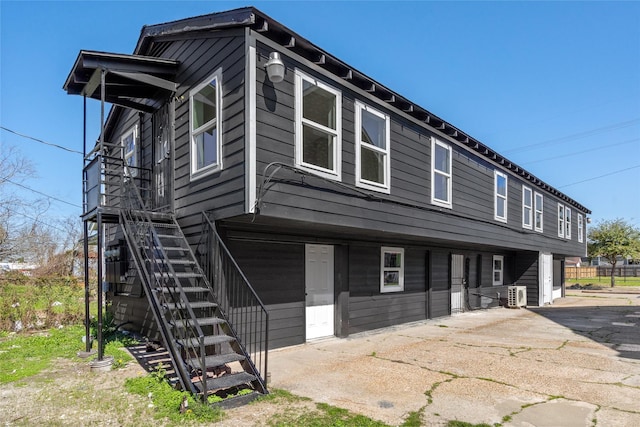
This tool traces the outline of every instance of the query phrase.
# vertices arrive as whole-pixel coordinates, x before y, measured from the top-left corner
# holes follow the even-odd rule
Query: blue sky
[[[623,218],[640,227],[640,2],[265,2],[255,1],[253,5],[335,56],[475,137],[592,210],[593,220]],[[56,1],[34,2],[0,0],[0,124],[5,128],[82,152],[82,97],[68,95],[61,89],[80,49],[132,53],[143,26],[250,5],[244,2],[132,1]],[[81,156],[50,147],[1,130],[0,149],[15,146],[36,165],[38,176],[24,183],[34,189],[76,205],[81,203]],[[79,208],[52,199],[49,213],[55,218],[81,214]],[[99,102],[89,101],[89,142],[97,139],[99,124]],[[28,197],[40,197],[26,190],[20,190]]]

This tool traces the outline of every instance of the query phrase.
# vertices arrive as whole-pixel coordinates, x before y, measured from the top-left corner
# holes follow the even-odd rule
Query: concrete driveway
[[[335,338],[270,352],[269,370],[271,375],[270,386],[353,411],[393,425],[400,425],[410,412],[423,410],[423,425],[444,426],[450,420],[511,426],[634,426],[640,426],[640,294],[592,293],[568,290],[568,296],[547,307],[524,309],[501,308],[473,312],[340,339]]]

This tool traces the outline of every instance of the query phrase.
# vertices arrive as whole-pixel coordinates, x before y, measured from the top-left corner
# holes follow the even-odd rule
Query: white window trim
[[[533,201],[534,205],[534,218],[533,218],[535,230],[537,232],[543,232],[544,212],[544,198],[543,194],[538,192],[534,192],[534,197]],[[537,226],[536,218],[538,213],[540,214],[540,227]],[[541,202],[539,207],[536,202],[537,200],[537,196],[540,196],[540,200]]]
[[[557,227],[558,237],[564,238],[564,233],[565,227],[564,222],[565,218],[564,205],[560,203],[558,203],[557,208]]]
[[[137,177],[137,167],[139,167],[138,146],[138,125],[134,125],[126,131],[120,139],[120,143],[122,151],[122,159],[125,166],[127,163],[127,159],[135,155],[135,163],[129,174],[126,169],[124,172],[125,176]],[[129,135],[133,136],[134,147],[132,152],[127,152],[125,149],[125,140]]]
[[[508,184],[509,186],[508,178],[506,174],[497,170],[494,170],[494,219],[498,221],[506,223],[508,214]],[[501,177],[505,179],[505,195],[498,194],[498,177]],[[503,200],[504,206],[504,216],[498,216],[498,205],[500,200]]]
[[[492,282],[493,286],[502,286],[504,283],[504,256],[500,255],[495,255],[493,256],[492,265]],[[496,270],[495,265],[495,261],[500,259],[501,263],[501,269],[497,270]],[[495,274],[496,272],[500,272],[500,276],[499,280],[495,280]]]
[[[432,136],[431,140],[432,144],[431,145],[431,203],[435,205],[451,209],[452,207],[452,187],[453,177],[452,160],[453,154],[451,145],[442,142]],[[435,154],[436,144],[450,152],[448,154],[449,163],[448,167],[449,173],[445,173],[441,171],[436,171],[435,166]],[[435,175],[438,174],[448,177],[447,201],[435,198]]]
[[[565,206],[565,238],[567,239],[571,239],[572,233],[572,229],[571,231],[572,225],[572,220],[571,215],[572,211],[570,207]]]
[[[222,169],[222,122],[221,118],[222,108],[222,68],[220,68],[189,92],[189,125],[190,157],[190,180],[198,179],[216,172]],[[211,122],[207,122],[197,129],[193,129],[193,96],[199,92],[203,88],[210,84],[214,79],[216,83],[216,156],[217,162],[196,170],[197,160],[197,151],[195,148],[195,143],[194,136],[199,134],[210,127]]]
[[[522,227],[531,230],[533,227],[534,213],[534,197],[532,189],[530,187],[522,186]],[[527,207],[529,211],[527,215],[527,213]],[[527,206],[527,200],[529,203]],[[528,219],[528,224],[526,223]]]
[[[404,248],[392,247],[381,247],[380,275],[380,292],[383,293],[396,292],[400,292],[404,291],[404,273],[405,259]],[[384,278],[386,270],[395,270],[398,268],[385,268],[384,262],[385,260],[385,253],[401,253],[401,262],[399,278],[399,286],[395,287],[384,286]]]
[[[342,147],[342,93],[337,89],[296,69],[295,72],[295,165],[299,168],[328,179],[341,181]],[[303,79],[336,96],[336,129],[331,129],[310,120],[304,118],[302,109],[303,87]],[[303,124],[307,125],[327,133],[333,135],[335,139],[333,158],[334,170],[326,169],[303,161]]]
[[[363,103],[355,101],[355,139],[356,143],[355,152],[355,156],[356,160],[355,165],[356,186],[389,194],[390,192],[390,177],[391,173],[390,166],[390,120],[389,115],[383,113]],[[385,122],[385,149],[363,142],[361,137],[362,117],[362,111],[366,111],[384,120]],[[361,150],[363,146],[367,149],[384,155],[384,163],[383,167],[384,173],[384,183],[382,184],[362,178],[361,161]]]
[[[581,243],[584,241],[584,219],[582,216],[582,214],[578,214],[578,242]]]

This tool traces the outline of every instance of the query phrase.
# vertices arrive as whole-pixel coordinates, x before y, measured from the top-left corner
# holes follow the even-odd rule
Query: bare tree
[[[13,147],[0,146],[0,261],[25,261],[40,266],[40,273],[50,275],[72,275],[77,264],[78,246],[81,235],[81,224],[78,218],[71,217],[60,220],[53,219],[49,213],[50,205],[49,200],[45,198],[35,200],[25,197],[21,187],[25,181],[36,176],[32,163]]]

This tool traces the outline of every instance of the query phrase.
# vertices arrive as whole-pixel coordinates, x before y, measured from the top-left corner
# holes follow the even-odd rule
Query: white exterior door
[[[306,326],[306,340],[334,335],[334,247],[330,245],[306,245],[305,250]]]
[[[544,253],[540,253],[539,258],[539,306],[553,302],[553,258],[552,254]]]
[[[464,311],[465,304],[464,299],[465,294],[464,271],[464,255],[451,254],[451,314],[460,313]]]

